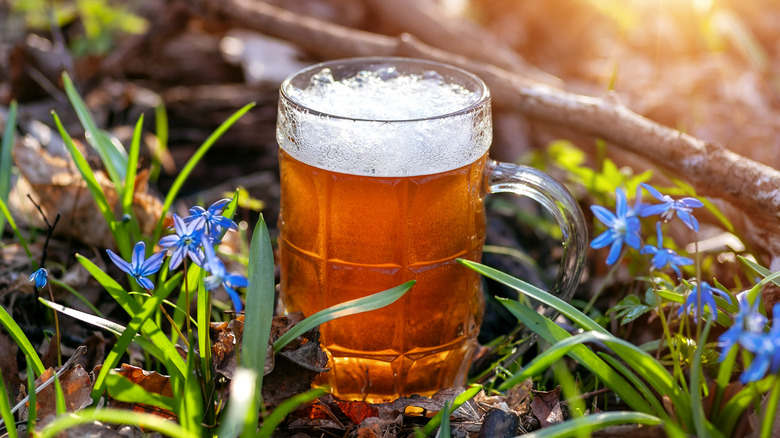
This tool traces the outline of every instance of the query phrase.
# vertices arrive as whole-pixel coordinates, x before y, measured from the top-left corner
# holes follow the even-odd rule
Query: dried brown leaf
[[[542,427],[545,427],[562,422],[564,419],[560,404],[561,402],[560,397],[561,389],[558,387],[551,391],[533,391],[534,397],[531,403],[531,408],[533,413],[539,420]]]
[[[89,405],[92,401],[90,395],[92,388],[92,382],[87,372],[80,365],[76,365],[62,373],[59,377],[60,383],[64,396],[66,404],[66,410],[69,412],[77,411]],[[38,393],[36,397],[36,404],[38,417],[42,419],[56,414],[56,409],[55,384],[50,384]],[[51,378],[55,372],[53,368],[48,368],[35,382],[36,388]]]
[[[9,196],[9,207],[15,217],[36,227],[46,227],[39,213],[27,197],[28,193],[36,203],[38,203],[46,216],[52,219],[59,212],[62,217],[54,233],[75,238],[89,245],[106,248],[115,248],[114,238],[91,196],[83,179],[71,159],[52,155],[29,137],[23,142],[17,142],[13,151],[14,161],[21,173]],[[132,206],[134,215],[137,219],[143,235],[151,235],[162,210],[162,202],[154,195],[148,192],[148,171],[142,169],[137,175]],[[120,201],[112,183],[102,171],[96,171],[95,176],[105,195],[109,205],[118,209]]]

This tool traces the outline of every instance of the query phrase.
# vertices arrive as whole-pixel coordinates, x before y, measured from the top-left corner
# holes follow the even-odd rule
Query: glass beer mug
[[[480,261],[485,235],[484,197],[488,193],[509,192],[534,198],[551,212],[563,230],[565,252],[554,292],[564,299],[570,298],[582,270],[587,237],[583,217],[578,205],[562,185],[536,169],[492,161],[487,157],[492,138],[490,95],[484,82],[472,74],[453,66],[408,58],[354,58],[323,63],[304,69],[285,80],[281,87],[277,128],[281,184],[280,229],[281,299],[287,311],[302,311],[306,316],[339,303],[376,293],[415,279],[417,284],[399,300],[382,309],[338,319],[319,327],[331,370],[324,380],[340,398],[376,401],[412,394],[430,395],[441,388],[464,385],[484,308],[479,275],[457,262],[458,258]]]

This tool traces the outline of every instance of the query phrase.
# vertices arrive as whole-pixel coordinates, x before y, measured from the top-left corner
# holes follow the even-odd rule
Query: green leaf
[[[490,267],[471,261],[463,259],[458,259],[459,262],[482,275],[515,289],[527,296],[553,308],[583,328],[608,334],[607,330],[567,302],[562,300],[547,292],[542,290],[535,286]]]
[[[661,419],[652,415],[636,412],[626,412],[619,411],[615,412],[608,412],[598,413],[580,417],[547,427],[538,431],[523,435],[523,438],[556,438],[569,437],[602,429],[611,426],[623,424],[633,424],[656,425],[661,423]]]
[[[119,338],[125,332],[126,327],[109,320],[55,303],[39,297],[40,302],[56,311],[103,329],[112,333]],[[164,362],[165,357],[161,350],[144,337],[137,334],[133,337],[132,341],[153,356]]]
[[[174,181],[165,198],[162,209],[161,215],[156,227],[152,241],[157,242],[161,234],[163,222],[173,202],[176,198],[182,186],[191,173],[194,168],[208,151],[211,147],[222,135],[228,129],[241,117],[252,108],[255,106],[255,102],[246,105],[232,115],[215,130],[197,150],[181,170]]]
[[[449,401],[445,401],[444,405],[441,411],[442,415],[441,424],[439,428],[439,432],[437,434],[437,438],[451,438],[450,420],[450,416],[451,410]]]
[[[182,377],[186,371],[186,366],[178,351],[155,322],[147,318],[141,325],[141,333],[162,351],[163,355],[160,359],[164,362],[169,374],[176,377]],[[81,255],[77,253],[76,258],[87,270],[106,290],[123,309],[132,317],[134,317],[142,312],[141,305],[137,302],[115,281],[93,263]]]
[[[59,374],[55,373],[54,377],[55,391],[55,409],[57,416],[64,414],[67,410],[64,395],[59,378]]]
[[[0,200],[7,204],[11,186],[11,170],[13,161],[12,156],[15,134],[17,111],[17,104],[16,100],[12,100],[10,105],[2,138],[0,145]],[[4,217],[0,215],[0,233],[3,230],[5,223]]]
[[[124,233],[118,232],[115,217],[103,191],[87,161],[75,145],[72,139],[63,126],[57,114],[52,111],[52,116],[78,170],[85,182],[89,191],[110,229],[119,247],[123,257],[129,258],[130,252],[130,244],[128,236]]]
[[[754,401],[759,399],[771,389],[774,383],[775,375],[761,380],[757,382],[752,382],[745,386],[728,400],[718,416],[714,419],[716,428],[722,432],[725,436],[731,436],[737,422],[746,409],[753,405]]]
[[[194,348],[189,348],[187,356],[187,370],[184,381],[183,390],[183,395],[181,399],[183,408],[178,412],[179,418],[179,422],[183,425],[185,429],[191,431],[197,435],[202,435],[202,429],[203,405],[201,389],[201,383],[197,377],[201,374],[198,372],[199,362],[196,356]],[[191,336],[189,341],[189,345],[195,345],[195,339]]]
[[[45,370],[45,369],[37,353],[19,326],[2,306],[0,306],[0,322],[14,341],[22,351],[25,356],[27,361],[32,365],[37,376],[40,376]]]
[[[156,393],[149,392],[139,385],[112,370],[105,377],[105,384],[109,395],[114,399],[121,402],[132,403],[138,403],[156,407],[173,412],[177,411],[173,398]]]
[[[125,174],[124,187],[122,201],[122,210],[123,214],[130,215],[131,219],[130,224],[136,240],[141,238],[141,232],[138,222],[133,213],[132,207],[135,189],[138,161],[144,116],[142,114],[136,124],[133,135]]]
[[[653,408],[633,387],[629,382],[624,379],[592,351],[584,346],[580,345],[575,347],[569,352],[569,356],[598,377],[605,385],[611,389],[627,404],[634,410],[647,413],[653,413]],[[499,299],[502,304],[516,317],[532,331],[547,341],[552,344],[571,337],[567,331],[548,319],[540,315],[526,305],[513,300]],[[499,390],[507,389],[520,381],[511,383],[506,382],[500,386]]]
[[[317,388],[292,397],[279,404],[270,415],[264,419],[262,427],[257,435],[262,438],[270,438],[278,425],[294,410],[301,405],[316,399],[328,393],[327,391],[321,388]]]
[[[220,426],[218,432],[218,438],[233,438],[237,437],[242,433],[250,415],[256,417],[257,413],[251,409],[255,398],[255,392],[257,375],[254,371],[239,366],[230,384],[230,394],[225,414],[221,416]]]
[[[118,364],[120,359],[124,354],[130,342],[134,340],[143,323],[158,309],[164,299],[170,294],[177,284],[181,277],[181,273],[177,273],[174,277],[169,280],[152,296],[141,306],[140,312],[133,316],[127,327],[122,331],[121,335],[108,354],[98,375],[95,380],[91,394],[92,399],[96,402],[102,394],[104,389],[104,380],[107,376],[108,372]]]
[[[614,314],[616,318],[622,318],[621,325],[624,325],[639,318],[642,315],[654,309],[650,306],[643,304],[636,295],[626,295],[620,302],[607,311],[608,314]]]
[[[760,275],[765,278],[773,274],[771,270],[767,269],[751,260],[742,256],[737,256],[738,259],[744,264],[753,270]],[[780,286],[780,280],[771,280],[775,285]]]
[[[2,373],[0,373],[0,418],[2,418],[3,422],[6,426],[7,436],[9,438],[17,438],[18,436],[15,420],[12,413],[6,386],[2,377]]]
[[[308,317],[287,331],[274,342],[274,351],[278,352],[286,345],[297,337],[319,325],[323,324],[334,319],[378,309],[391,304],[396,301],[406,293],[415,283],[414,279],[399,286],[361,298],[350,300],[320,311]]]
[[[88,108],[80,96],[67,72],[64,72],[62,77],[65,90],[86,132],[86,137],[88,141],[98,153],[121,199],[128,159],[126,151],[120,147],[111,142],[106,133],[98,128]]]
[[[32,254],[24,237],[19,230],[12,216],[5,203],[1,198],[0,200],[0,210],[3,214],[3,216],[8,223],[11,227],[18,241],[22,246],[31,262],[34,271],[38,269],[38,264]]]
[[[60,416],[47,425],[40,433],[40,438],[54,438],[68,428],[97,421],[106,423],[132,425],[150,431],[156,431],[171,437],[182,438],[199,438],[199,436],[185,430],[176,423],[154,414],[143,413],[124,409],[104,408],[98,410],[90,408],[67,415]]]
[[[261,215],[255,227],[250,246],[250,250],[248,270],[248,285],[246,293],[246,303],[243,338],[240,364],[256,373],[255,398],[252,405],[258,409],[261,405],[261,391],[271,326],[275,304],[274,269],[274,262],[272,246],[265,221]],[[257,411],[252,416],[254,423],[247,425],[244,434],[253,434],[257,428]]]
[[[28,421],[27,425],[28,431],[34,431],[36,427],[37,417],[37,394],[35,390],[29,391],[28,408]],[[36,388],[35,384],[36,376],[32,366],[31,361],[27,361],[26,365],[27,373],[27,381],[28,385],[27,388]]]

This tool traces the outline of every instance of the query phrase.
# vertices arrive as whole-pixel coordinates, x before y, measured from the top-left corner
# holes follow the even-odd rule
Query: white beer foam
[[[314,74],[306,88],[297,88],[288,83],[283,91],[294,104],[284,98],[280,100],[277,140],[281,148],[298,160],[317,167],[341,173],[377,176],[410,176],[437,173],[458,168],[475,161],[487,151],[492,139],[490,106],[488,101],[478,105],[483,95],[447,81],[438,73],[432,71],[421,74],[400,74],[392,67],[383,66],[373,71],[362,71],[336,82],[328,68]]]

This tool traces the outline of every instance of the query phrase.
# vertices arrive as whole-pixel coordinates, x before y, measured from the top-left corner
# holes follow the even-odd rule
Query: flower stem
[[[55,337],[57,352],[57,360],[58,366],[62,367],[61,352],[61,336],[59,324],[58,319],[58,311],[53,310],[55,329]],[[48,281],[47,284],[50,300],[55,303],[52,290],[51,285]]]

